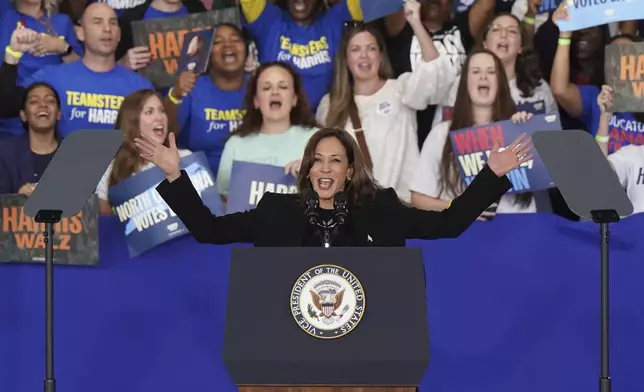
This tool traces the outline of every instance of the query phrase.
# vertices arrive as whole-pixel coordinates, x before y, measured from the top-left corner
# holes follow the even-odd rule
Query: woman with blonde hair
[[[17,68],[17,84],[22,85],[24,80],[46,65],[56,64],[78,60],[83,53],[83,46],[78,40],[71,20],[67,15],[58,13],[58,0],[13,0],[11,5],[5,8],[0,17],[0,47],[8,53],[20,58]],[[39,41],[33,50],[27,53],[13,53],[10,46],[12,34],[17,29],[30,29],[40,34]],[[0,120],[0,130],[18,135],[24,134],[24,130],[18,117]]]
[[[323,126],[343,128],[354,135],[377,181],[384,186],[394,188],[401,200],[410,201],[409,187],[419,156],[417,134],[416,111],[440,102],[443,95],[447,93],[456,73],[449,70],[451,64],[448,57],[439,55],[429,34],[422,25],[419,15],[420,4],[414,0],[408,0],[405,4],[407,18],[420,42],[423,60],[413,72],[405,73],[396,79],[392,78],[391,66],[385,48],[384,40],[376,30],[366,25],[358,25],[347,32],[337,53],[334,68],[334,79],[330,94],[323,98],[317,112],[317,119]]]
[[[133,141],[143,135],[163,145],[169,145],[169,136],[173,139],[176,132],[169,122],[164,107],[161,96],[153,90],[144,89],[135,92],[126,97],[122,103],[116,120],[115,127],[124,133],[124,141],[114,159],[101,179],[96,191],[99,201],[100,214],[112,215],[112,208],[109,198],[109,189],[135,174],[155,166],[144,160],[140,155]],[[183,157],[191,154],[190,150],[179,150],[179,155]]]

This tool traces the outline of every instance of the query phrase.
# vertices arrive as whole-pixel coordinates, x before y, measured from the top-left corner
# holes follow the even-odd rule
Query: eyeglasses
[[[491,32],[496,33],[500,33],[503,31],[510,35],[515,35],[519,34],[519,28],[516,26],[509,26],[505,27],[498,24],[494,24],[492,25],[491,25],[488,31]]]

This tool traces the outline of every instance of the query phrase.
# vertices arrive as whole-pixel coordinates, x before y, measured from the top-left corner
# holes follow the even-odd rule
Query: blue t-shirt
[[[204,75],[198,78],[192,91],[183,100],[178,112],[178,121],[181,131],[179,138],[180,147],[193,151],[204,151],[207,157],[213,173],[217,173],[223,149],[230,132],[234,131],[241,123],[246,110],[244,108],[244,98],[246,90],[246,79],[241,89],[234,91],[223,91],[213,83],[208,75]]]
[[[616,151],[622,146],[631,144],[638,145],[644,145],[644,123],[637,121],[633,115],[629,113],[614,113],[610,119],[609,130],[609,134],[608,153],[610,154]],[[582,113],[580,117],[588,131],[594,136],[597,132],[601,111],[597,103],[597,98],[601,90],[595,86],[589,85],[578,86],[582,102]]]
[[[82,57],[84,50],[82,43],[77,39],[71,19],[66,14],[56,14],[52,16],[49,22],[53,31],[48,31],[46,25],[31,16],[19,13],[14,7],[9,7],[5,11],[0,19],[0,47],[4,48],[10,44],[11,35],[16,28],[20,24],[25,27],[41,33],[46,33],[58,37],[62,36],[67,43],[72,46],[75,52]],[[62,55],[58,54],[48,54],[38,57],[27,52],[20,59],[17,70],[18,74],[17,84],[22,84],[24,80],[35,72],[47,65],[62,64]],[[6,132],[17,135],[23,134],[24,130],[18,117],[0,120],[0,129]]]
[[[275,61],[281,61],[292,65],[302,78],[308,101],[314,112],[322,98],[330,89],[333,73],[333,61],[344,31],[344,23],[353,19],[347,6],[346,0],[342,0],[327,11],[319,15],[310,26],[301,26],[292,18],[288,12],[282,10],[271,2],[267,0],[264,10],[258,19],[246,26],[257,46],[260,63]]]
[[[98,73],[93,71],[86,67],[82,60],[69,63],[45,67],[26,80],[23,84],[24,88],[34,82],[45,82],[53,86],[61,98],[61,119],[58,123],[58,132],[61,138],[76,130],[83,129],[113,129],[120,106],[124,98],[135,91],[142,89],[153,89],[151,82],[138,74],[118,64],[111,71]]]
[[[151,6],[149,6],[146,11],[144,15],[143,20],[161,19],[167,18],[184,16],[189,14],[187,9],[184,5],[179,10],[172,12],[167,12],[161,11],[156,9]]]

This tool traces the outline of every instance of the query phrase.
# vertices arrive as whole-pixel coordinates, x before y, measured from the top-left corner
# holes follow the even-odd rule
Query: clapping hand
[[[507,148],[503,149],[499,147],[498,142],[495,141],[492,151],[488,157],[487,164],[490,168],[497,176],[502,177],[519,166],[523,163],[528,161],[533,158],[531,153],[532,145],[531,141],[526,134],[522,134],[510,144]]]
[[[145,135],[141,134],[139,138],[135,138],[134,141],[135,145],[139,151],[142,158],[154,164],[162,170],[171,182],[180,177],[180,158],[176,144],[174,133],[170,132],[168,136],[168,147],[161,144]]]
[[[32,51],[41,40],[41,35],[35,31],[27,28],[17,29],[13,31],[10,40],[9,47],[14,51],[19,53],[23,53],[27,52]]]

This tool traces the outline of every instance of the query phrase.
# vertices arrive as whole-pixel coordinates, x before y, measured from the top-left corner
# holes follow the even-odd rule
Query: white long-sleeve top
[[[421,61],[414,71],[402,74],[396,79],[388,79],[380,90],[369,96],[354,95],[367,146],[372,159],[374,179],[383,187],[392,187],[403,201],[409,202],[411,198],[409,189],[419,158],[417,131],[416,111],[425,109],[428,105],[435,105],[443,101],[455,78],[455,73],[450,71],[451,64],[449,56],[441,56],[429,62]],[[326,94],[319,105],[316,116],[319,123],[325,125],[329,106],[329,94]],[[350,118],[343,128],[356,137]]]

